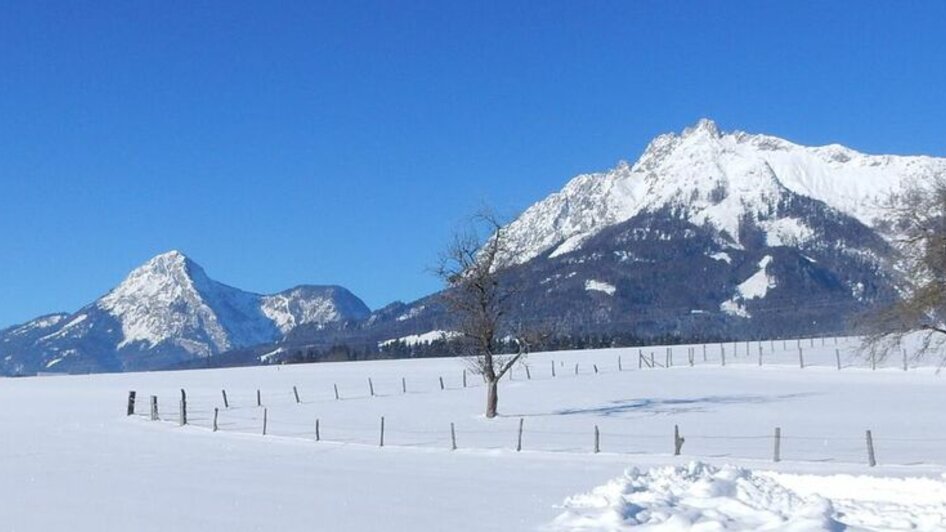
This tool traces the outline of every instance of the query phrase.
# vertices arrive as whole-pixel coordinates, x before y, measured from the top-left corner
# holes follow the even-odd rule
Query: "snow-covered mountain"
[[[896,280],[885,262],[891,252],[884,230],[882,203],[906,183],[946,175],[946,159],[863,154],[839,145],[806,147],[772,136],[740,132],[722,133],[712,121],[702,120],[681,133],[657,136],[634,164],[623,162],[610,171],[576,176],[559,191],[533,205],[505,228],[512,250],[510,275],[523,290],[516,310],[520,322],[566,335],[622,335],[630,337],[753,337],[847,331],[856,316],[896,297]],[[450,329],[450,317],[433,297],[376,311],[353,337],[385,340]],[[288,339],[318,344],[319,332],[299,327]]]
[[[580,248],[582,243],[605,228],[628,220],[641,213],[672,209],[694,224],[713,226],[731,246],[741,246],[738,229],[741,220],[767,214],[778,201],[789,193],[818,201],[873,228],[882,216],[880,204],[889,193],[900,188],[904,182],[946,175],[946,159],[919,156],[867,155],[836,144],[819,147],[806,147],[772,136],[737,132],[722,134],[714,122],[704,119],[682,133],[660,135],[651,142],[641,157],[633,165],[623,162],[610,171],[576,176],[562,189],[530,207],[507,228],[517,254],[517,262],[524,263],[548,251],[554,257]],[[810,228],[790,217],[767,221],[763,228],[771,242],[800,242],[812,237]]]
[[[232,349],[275,341],[298,325],[309,324],[319,327],[332,323],[365,318],[370,312],[363,302],[344,288],[333,286],[301,286],[274,295],[262,295],[246,292],[212,280],[200,266],[177,250],[156,256],[131,272],[124,281],[101,298],[71,315],[57,314],[42,317],[23,325],[0,331],[0,367],[4,373],[51,371],[150,369],[185,360],[212,356]]]
[[[806,147],[776,137],[739,132],[721,133],[714,123],[704,119],[680,134],[658,135],[634,164],[622,163],[610,171],[573,177],[561,190],[536,203],[505,228],[514,249],[513,264],[504,274],[522,289],[513,312],[520,323],[567,337],[650,339],[748,338],[848,332],[853,318],[897,297],[897,280],[887,261],[891,252],[881,206],[886,197],[906,184],[946,176],[946,158],[868,155],[837,145]],[[435,293],[411,303],[395,303],[373,312],[347,290],[337,287],[300,287],[273,295],[252,294],[212,281],[200,267],[176,251],[153,258],[101,299],[71,315],[54,314],[0,332],[0,371],[7,373],[58,370],[155,368],[227,354],[250,362],[277,352],[297,356],[343,344],[369,350],[391,339],[418,337],[456,327]]]

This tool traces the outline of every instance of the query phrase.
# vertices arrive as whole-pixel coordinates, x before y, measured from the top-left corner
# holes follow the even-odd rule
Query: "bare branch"
[[[869,322],[869,329],[861,347],[880,360],[895,350],[903,349],[907,338],[915,335],[919,341],[917,356],[926,354],[946,341],[946,178],[935,178],[929,181],[911,183],[901,192],[891,197],[885,208],[894,236],[893,241],[897,251],[891,266],[900,276],[901,299],[878,312]]]
[[[456,234],[441,256],[435,272],[446,285],[441,299],[454,318],[454,326],[460,334],[461,351],[472,371],[483,376],[488,385],[487,417],[495,417],[498,399],[497,388],[500,379],[527,354],[532,344],[521,332],[521,327],[513,321],[513,304],[522,291],[507,272],[514,264],[514,256],[504,224],[490,211],[482,210],[471,218],[469,229]],[[515,353],[508,352],[515,345]]]

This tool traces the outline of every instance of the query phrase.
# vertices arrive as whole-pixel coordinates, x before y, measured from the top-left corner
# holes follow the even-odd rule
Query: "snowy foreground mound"
[[[838,475],[827,476],[758,472],[736,467],[716,467],[700,462],[692,462],[687,466],[656,467],[643,472],[635,468],[627,470],[623,476],[587,493],[568,498],[564,505],[566,511],[556,518],[549,528],[553,530],[732,530],[829,531],[844,530],[943,530],[946,526],[946,482],[925,478],[885,478],[866,476]]]

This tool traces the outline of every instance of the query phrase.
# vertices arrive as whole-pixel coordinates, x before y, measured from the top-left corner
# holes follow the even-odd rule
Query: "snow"
[[[47,341],[64,336],[69,333],[72,329],[86,321],[88,319],[88,315],[84,314],[80,314],[72,319],[55,332],[40,338],[39,341]]]
[[[273,321],[283,334],[287,333],[296,327],[303,324],[314,323],[322,325],[344,319],[332,298],[317,297],[305,297],[298,289],[288,293],[264,296],[261,301],[263,314]]]
[[[52,327],[60,323],[70,315],[66,314],[49,314],[51,315],[42,316],[24,324],[0,331],[0,333],[11,336],[19,336],[37,329],[44,329]]]
[[[270,342],[300,325],[314,323],[321,325],[351,317],[364,317],[370,312],[358,299],[343,289],[336,287],[303,286],[274,295],[261,295],[240,290],[210,279],[202,268],[177,250],[156,256],[131,272],[123,282],[94,304],[119,321],[123,333],[117,349],[135,345],[149,349],[164,343],[173,344],[196,356],[207,356],[234,348]]]
[[[782,246],[788,246],[799,247],[810,241],[814,237],[814,232],[802,221],[796,218],[788,217],[769,221],[764,221],[759,224],[766,232],[766,244],[771,247]]]
[[[281,347],[274,350],[259,356],[259,361],[263,363],[267,362],[274,357],[284,352],[286,350]]]
[[[520,365],[500,387],[500,416],[492,421],[482,417],[484,386],[474,378],[462,386],[463,361],[451,358],[316,364],[211,370],[2,379],[0,404],[29,406],[0,409],[0,454],[0,500],[4,500],[4,528],[12,530],[342,530],[522,530],[578,528],[579,518],[591,529],[619,530],[631,526],[625,519],[666,519],[657,531],[692,519],[708,530],[745,529],[762,522],[780,529],[819,527],[834,520],[856,530],[943,529],[946,426],[939,423],[946,390],[933,360],[904,372],[897,357],[872,372],[849,339],[838,341],[783,341],[707,345],[705,363],[701,346],[673,346],[672,368],[638,369],[638,348],[529,354],[530,377]],[[138,391],[138,413],[147,413],[149,395],[158,396],[161,422],[123,414],[128,390]],[[879,466],[866,466],[864,430],[873,430]],[[177,408],[181,387],[187,390],[190,426],[178,427]],[[772,463],[773,427],[782,427],[782,462]],[[676,424],[685,440],[681,458],[672,456],[671,435]],[[258,388],[267,411],[268,435],[261,436],[262,409],[255,406]],[[640,348],[662,362],[667,345]],[[385,447],[378,448],[379,417],[386,416]],[[599,426],[602,452],[592,453],[592,430]],[[524,420],[523,451],[515,452],[519,419]],[[450,423],[455,423],[459,450],[450,451]],[[214,407],[219,409],[219,433],[210,431]],[[805,350],[806,369],[798,368],[798,344]],[[697,349],[693,368],[686,361],[687,347]],[[220,389],[227,389],[231,408],[223,408]],[[319,419],[322,442],[314,441],[315,419]],[[836,370],[835,347],[841,351],[842,371]],[[376,396],[369,395],[367,378],[372,378]],[[297,386],[302,404],[295,403],[292,386]],[[726,348],[726,366],[721,366],[720,349]],[[758,347],[762,347],[764,365],[758,367]]]
[[[349,319],[365,317],[371,312],[363,303],[347,290],[333,286],[302,286],[278,294],[261,297],[260,303],[263,314],[274,322],[283,335],[298,326],[306,324],[316,324],[320,326]]]
[[[729,466],[717,467],[700,462],[692,462],[685,466],[654,467],[642,472],[636,468],[628,469],[623,476],[584,494],[570,497],[564,502],[565,511],[555,519],[549,530],[617,530],[637,525],[647,529],[674,530],[775,530],[834,531],[848,528],[878,530],[942,530],[946,525],[946,482],[941,478],[880,478],[862,475],[802,475],[761,471]]]
[[[730,467],[716,468],[696,461],[686,466],[670,466],[654,468],[642,473],[636,469],[629,469],[622,478],[610,482],[587,494],[570,497],[563,505],[568,509],[554,521],[554,529],[569,530],[613,530],[638,525],[665,530],[719,529],[728,530],[835,530],[839,527],[832,517],[833,509],[828,501],[819,497],[803,498],[771,479],[746,469]]]
[[[775,279],[767,273],[767,267],[773,261],[772,257],[768,255],[761,259],[758,264],[759,270],[745,281],[738,285],[737,290],[740,296],[744,299],[764,298],[769,290],[776,286]]]
[[[716,252],[709,255],[708,256],[714,260],[726,262],[727,264],[731,264],[732,260],[729,254],[722,252]]]
[[[793,193],[820,201],[875,228],[883,200],[909,182],[924,182],[935,176],[946,176],[946,159],[921,156],[867,155],[841,146],[806,147],[772,136],[739,132],[721,133],[712,121],[703,120],[680,134],[663,134],[654,139],[634,165],[623,162],[610,171],[576,176],[560,190],[530,207],[506,228],[518,263],[523,263],[551,249],[554,257],[579,249],[586,240],[603,229],[640,214],[669,207],[683,213],[693,223],[711,225],[726,235],[726,243],[739,248],[739,219],[750,217],[764,226],[769,245],[799,245],[812,237],[812,229],[793,217],[773,217],[780,200]]]
[[[173,342],[196,335],[206,336],[206,343],[176,342],[182,347],[196,355],[205,356],[226,350],[236,345],[248,345],[252,343],[263,343],[275,337],[275,326],[268,333],[258,334],[254,331],[245,334],[227,329],[207,299],[224,302],[234,310],[230,313],[253,314],[254,296],[217,283],[209,279],[201,268],[176,250],[157,256],[130,273],[124,281],[99,301],[98,306],[112,315],[121,323],[123,338],[118,349],[138,342],[153,347],[165,341]],[[243,342],[232,341],[231,335],[242,335]]]
[[[406,321],[414,318],[418,316],[426,309],[426,305],[420,305],[412,308],[407,312],[401,315],[396,318],[397,321]]]
[[[379,347],[383,347],[395,343],[400,342],[409,346],[454,338],[461,334],[454,331],[434,330],[425,333],[408,335],[403,337],[385,340],[379,343]]]
[[[585,284],[585,291],[597,291],[602,292],[610,296],[614,295],[616,291],[616,287],[613,285],[602,281],[592,280],[587,280]]]
[[[943,530],[946,526],[946,483],[943,476],[936,478],[913,477],[909,478],[887,478],[862,475],[803,475],[767,472],[767,476],[787,488],[802,496],[817,496],[829,499],[839,520],[849,527],[879,530]]]
[[[745,309],[744,304],[746,300],[756,299],[765,297],[770,289],[775,288],[777,284],[775,278],[767,273],[767,269],[773,259],[771,256],[767,255],[758,262],[758,270],[751,276],[741,283],[736,288],[736,294],[730,299],[721,303],[720,308],[723,312],[740,317],[747,318],[751,317],[750,313]]]
[[[751,314],[747,311],[743,305],[735,299],[731,299],[725,301],[720,304],[720,310],[730,315],[746,318],[750,318]]]

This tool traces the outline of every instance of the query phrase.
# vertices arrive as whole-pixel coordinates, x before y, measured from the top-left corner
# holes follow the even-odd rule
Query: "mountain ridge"
[[[897,275],[887,264],[892,252],[880,204],[906,183],[946,175],[946,159],[923,156],[867,155],[837,144],[809,148],[771,135],[721,131],[713,121],[703,119],[680,133],[657,135],[634,163],[623,161],[608,171],[573,176],[561,189],[536,202],[504,228],[512,246],[511,266],[502,274],[526,289],[514,303],[513,316],[527,326],[551,327],[562,336],[662,338],[748,338],[845,332],[852,318],[896,297]],[[0,331],[0,372],[92,367],[109,370],[166,367],[238,353],[242,360],[276,363],[286,354],[349,344],[371,351],[405,337],[427,338],[432,331],[450,331],[455,322],[434,293],[409,303],[395,302],[373,312],[343,287],[302,285],[269,295],[249,293],[211,280],[200,266],[174,250],[147,261],[102,298],[73,314],[54,314]]]
[[[323,325],[338,321],[364,319],[371,310],[348,290],[336,285],[302,285],[271,295],[246,292],[211,279],[201,266],[179,251],[173,250],[155,256],[130,272],[123,281],[100,298],[73,313],[50,314],[0,331],[0,371],[7,373],[53,370],[103,370],[150,369],[195,358],[206,358],[233,349],[277,340],[297,326],[305,324]]]
[[[741,132],[722,133],[712,120],[703,119],[680,134],[668,133],[654,138],[634,164],[622,160],[614,169],[573,177],[564,187],[529,207],[507,227],[519,263],[525,262],[554,247],[562,254],[581,247],[581,242],[603,228],[626,220],[641,212],[673,205],[693,210],[696,203],[703,202],[703,210],[693,213],[695,220],[723,226],[732,237],[744,208],[714,199],[713,193],[725,192],[754,193],[759,180],[740,179],[753,174],[768,179],[773,187],[782,187],[797,194],[821,201],[856,218],[869,227],[877,227],[875,220],[881,215],[880,202],[907,181],[946,173],[946,159],[921,156],[867,155],[838,144],[816,147],[805,147],[774,136]],[[684,197],[673,197],[682,191],[689,193]],[[756,202],[755,206],[766,206],[766,202]],[[742,191],[732,181],[745,186]]]

